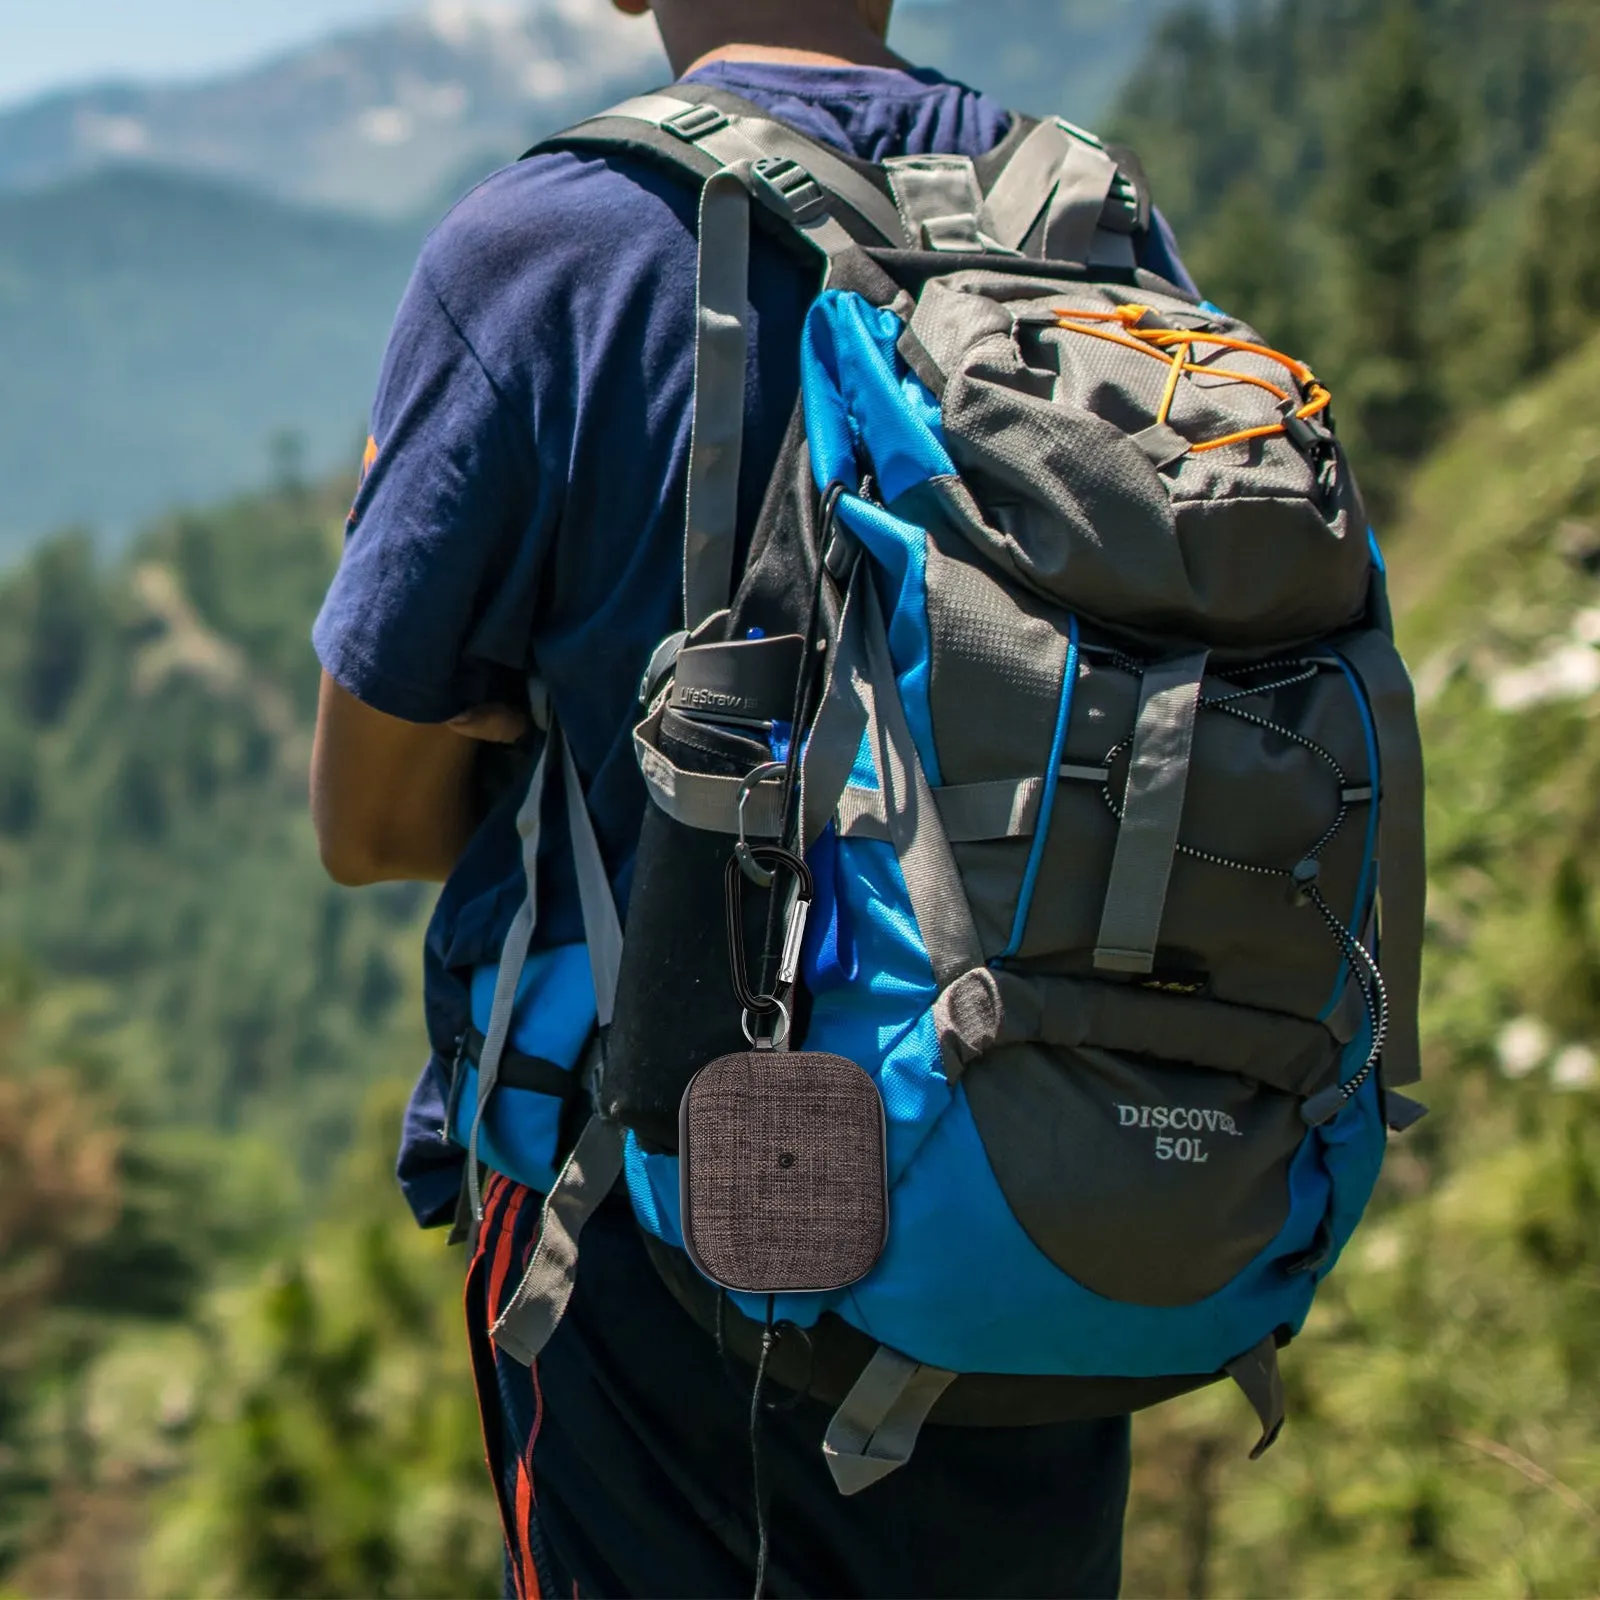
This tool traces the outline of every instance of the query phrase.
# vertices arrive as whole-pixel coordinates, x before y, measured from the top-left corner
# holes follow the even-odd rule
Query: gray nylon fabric
[[[936,1003],[935,1017],[948,1079],[954,1082],[989,1055],[1009,1045],[1029,1043],[1071,1047],[1097,1045],[1129,1055],[1242,1075],[1287,1095],[1307,1098],[1336,1081],[1340,1041],[1322,1024],[1255,1008],[1073,978],[1025,974],[979,967],[952,984]]]
[[[1422,951],[1424,946],[1427,889],[1424,805],[1425,767],[1411,679],[1390,638],[1371,630],[1341,643],[1340,651],[1361,680],[1371,703],[1377,735],[1382,792],[1380,808],[1379,871],[1381,962],[1389,997],[1389,1025],[1383,1061],[1383,1082],[1397,1087],[1418,1082],[1421,1076],[1419,1017]]]
[[[736,169],[713,176],[703,188],[699,217],[697,334],[684,567],[684,616],[690,630],[729,604],[737,530],[738,490],[743,439],[748,358],[748,290],[751,204],[747,173]]]
[[[890,836],[898,856],[916,920],[936,978],[941,988],[985,959],[956,863],[904,714],[881,613],[870,591],[863,606],[867,679],[858,683],[869,724],[876,736],[875,760],[887,810]]]
[[[945,1370],[922,1365],[881,1345],[827,1426],[822,1449],[840,1494],[852,1496],[882,1480],[909,1462],[923,1424],[957,1375]]]
[[[1279,1437],[1285,1421],[1286,1401],[1275,1338],[1269,1335],[1255,1348],[1226,1365],[1225,1370],[1249,1401],[1262,1426],[1262,1436],[1250,1454],[1252,1460],[1260,1459]]]
[[[1097,970],[1149,975],[1153,970],[1187,792],[1201,688],[1209,653],[1201,651],[1150,666],[1145,674],[1116,849],[1095,956]]]
[[[942,409],[947,443],[975,511],[961,529],[985,557],[1026,586],[1091,619],[1212,646],[1253,649],[1340,631],[1355,624],[1365,610],[1370,566],[1364,510],[1351,474],[1341,469],[1327,502],[1306,456],[1284,437],[1189,455],[1159,471],[1136,439],[1158,414],[1170,364],[1146,353],[1054,326],[1056,309],[1109,312],[1130,295],[1172,327],[1194,327],[1198,313],[1188,302],[1158,292],[1015,280],[991,273],[965,272],[928,284],[912,329],[948,379]],[[1277,401],[1264,389],[1220,376],[1187,379],[1179,385],[1170,426],[1192,444],[1282,422]],[[1226,369],[1283,386],[1285,370],[1258,356],[1228,352]],[[1229,337],[1256,338],[1243,324],[1218,323]]]
[[[983,249],[978,218],[984,200],[972,159],[955,155],[925,155],[892,158],[883,163],[908,233],[915,242],[934,250],[977,251]]]
[[[968,350],[986,338],[1010,338],[1012,320],[1006,309],[976,294],[959,296],[948,293],[936,279],[921,296],[910,324],[911,332],[936,368],[948,379],[958,368]]]
[[[1229,870],[1181,853],[1172,869],[1162,930],[1163,947],[1189,955],[1178,963],[1203,975],[1210,998],[1311,1018],[1319,1017],[1339,991],[1342,957],[1316,910],[1295,903],[1282,876]],[[1332,770],[1301,743],[1281,738],[1254,723],[1213,710],[1202,713],[1196,728],[1182,843],[1229,859],[1286,872],[1302,859],[1338,816],[1340,782]],[[1035,896],[1020,956],[1041,968],[1088,977],[1099,935],[1118,827],[1103,784],[1085,779],[1058,782],[1039,881],[1048,891]],[[1140,675],[1088,646],[1082,653],[1063,765],[1070,768],[1112,768],[1111,800],[1120,793],[1141,693]],[[1345,675],[1330,662],[1311,683],[1297,683],[1238,702],[1252,716],[1290,727],[1335,757],[1352,783],[1368,780],[1366,736]],[[1368,856],[1369,808],[1358,805],[1321,853],[1321,888],[1341,920],[1351,925]],[[1240,681],[1218,665],[1203,686],[1207,697],[1230,694]],[[1330,1023],[1348,1038],[1357,1013],[1336,1008]],[[972,845],[957,853],[971,879],[967,852],[990,848]],[[981,910],[982,893],[969,884],[969,892]],[[1107,760],[1118,744],[1125,753]]]
[[[1002,1046],[968,1067],[961,1083],[992,1172],[1013,1215],[1042,1253],[1083,1287],[1122,1303],[1171,1307],[1199,1303],[1222,1289],[1281,1236],[1290,1210],[1289,1172],[1306,1139],[1301,1098],[1226,1068],[1147,1058],[1099,1043],[1073,1046],[1035,1041]]]
[[[537,1245],[513,1297],[490,1332],[497,1346],[523,1365],[532,1367],[566,1312],[575,1284],[580,1236],[585,1226],[623,1174],[626,1132],[597,1117],[590,1118],[544,1204]]]

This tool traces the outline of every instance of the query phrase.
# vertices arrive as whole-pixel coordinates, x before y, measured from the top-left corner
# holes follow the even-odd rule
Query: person
[[[440,1136],[451,1058],[469,1020],[472,981],[493,966],[519,901],[518,786],[496,758],[529,731],[524,682],[534,666],[549,688],[583,781],[621,906],[646,801],[629,742],[641,674],[655,644],[678,625],[694,338],[696,195],[640,158],[557,153],[504,168],[466,197],[428,240],[398,315],[374,406],[373,437],[341,564],[313,633],[324,671],[312,779],[313,812],[327,871],[347,886],[408,878],[445,884],[425,945],[431,1058],[407,1115],[400,1183],[424,1226],[447,1224],[456,1210],[463,1151]],[[750,1593],[757,1545],[748,1449],[751,1375],[730,1366],[653,1270],[624,1196],[613,1196],[587,1228],[572,1307],[532,1372],[499,1353],[487,1335],[537,1235],[540,1196],[491,1174],[467,1290],[468,1318],[489,1462],[504,1522],[509,1594],[709,1595]],[[1013,1429],[930,1427],[911,1466],[851,1500],[837,1494],[818,1448],[826,1413],[804,1398],[768,1419],[764,1460],[772,1498],[771,1587],[789,1594],[1105,1595],[1117,1591],[1130,1462],[1127,1418]],[[869,162],[901,154],[985,154],[1007,133],[1010,115],[989,97],[897,58],[886,42],[892,0],[613,0],[630,15],[652,11],[675,72],[728,89],[813,137]],[[801,325],[817,283],[803,262],[762,234],[753,245],[751,381],[740,489],[741,528],[748,538],[798,393]],[[552,815],[540,860],[539,948],[582,939],[565,828]],[[1185,282],[1164,226],[1152,231],[1147,266]]]

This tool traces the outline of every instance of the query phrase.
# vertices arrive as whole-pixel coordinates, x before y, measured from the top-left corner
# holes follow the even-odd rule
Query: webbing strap
[[[608,1028],[612,1020],[622,955],[623,932],[614,896],[570,746],[562,740],[562,754],[568,817],[585,939],[591,969],[599,1027]]]
[[[1101,146],[1067,130],[1059,121],[1047,120],[1033,130],[992,184],[979,219],[982,232],[1006,248],[1021,251],[1044,218],[1043,253],[1048,259],[1089,264],[1134,265],[1132,241],[1102,227],[1102,218],[1119,170],[1116,162]]]
[[[1411,679],[1390,637],[1373,629],[1341,645],[1340,652],[1361,681],[1373,716],[1378,747],[1380,780],[1379,831],[1380,964],[1388,994],[1389,1022],[1382,1062],[1383,1081],[1388,1087],[1416,1083],[1421,1077],[1419,1010],[1427,892],[1424,804],[1424,761]]]
[[[679,85],[672,94],[641,95],[610,110],[600,119],[629,118],[671,131],[678,127],[682,138],[726,167],[769,159],[797,163],[838,204],[844,206],[882,243],[902,248],[908,240],[896,204],[840,156],[778,121],[751,113],[721,111],[713,99],[696,94],[692,85]],[[706,113],[698,128],[691,116],[697,106]]]
[[[867,692],[862,681],[864,670],[859,644],[859,614],[863,606],[876,603],[866,576],[866,563],[858,558],[850,575],[840,616],[836,646],[830,654],[821,702],[810,734],[805,743],[800,775],[803,848],[809,849],[834,819],[862,743],[867,724]]]
[[[1043,779],[1035,777],[1017,780],[1004,779],[932,789],[932,793],[946,837],[952,844],[1031,837],[1035,830],[1043,789]],[[837,821],[840,839],[889,839],[888,812],[881,792],[847,786],[839,802]]]
[[[979,219],[983,231],[1006,248],[1019,250],[1033,232],[1054,192],[1070,138],[1055,120],[1045,120],[1035,128],[992,183]]]
[[[658,709],[634,730],[634,746],[637,762],[653,802],[669,817],[687,827],[734,836],[739,832],[739,801],[745,786],[740,778],[699,773],[679,767],[657,747],[662,712]],[[781,831],[785,784],[779,776],[751,785],[744,809],[744,832],[748,839],[775,839]]]
[[[1117,163],[1103,150],[1067,135],[1067,146],[1056,189],[1050,203],[1045,236],[1046,259],[1088,263],[1096,258],[1096,241],[1105,207],[1117,175]]]
[[[1261,1438],[1251,1452],[1251,1460],[1260,1459],[1275,1443],[1283,1428],[1286,1414],[1286,1402],[1275,1338],[1269,1334],[1257,1347],[1227,1364],[1224,1370],[1249,1400],[1262,1426]]]
[[[703,187],[699,219],[699,253],[694,388],[684,564],[684,618],[690,631],[727,605],[732,588],[747,380],[750,197],[744,173],[734,170],[715,174]]]
[[[828,1425],[823,1442],[824,1457],[841,1495],[852,1496],[885,1478],[910,1461],[920,1432],[937,1402],[955,1380],[955,1373],[919,1364],[885,1346],[880,1346]]]
[[[537,864],[540,842],[543,802],[552,760],[561,760],[562,734],[553,717],[549,718],[543,747],[529,783],[528,791],[516,820],[521,841],[525,893],[502,948],[489,1021],[478,1063],[478,1096],[467,1144],[467,1193],[474,1234],[483,1216],[478,1150],[483,1120],[499,1079],[501,1062],[509,1037],[519,987],[531,946],[537,915]]]
[[[543,1207],[538,1243],[510,1302],[490,1331],[497,1346],[525,1366],[531,1366],[544,1349],[567,1309],[575,1284],[580,1236],[584,1227],[619,1180],[624,1167],[625,1131],[595,1116],[587,1123]]]
[[[984,962],[984,955],[962,880],[906,719],[897,684],[880,607],[869,586],[862,605],[866,674],[858,681],[870,725],[876,732],[876,765],[886,807],[890,837],[896,851],[919,930],[940,989]]]
[[[984,202],[973,160],[959,155],[924,155],[889,158],[883,164],[912,243],[936,251],[978,252],[984,249],[978,217]]]
[[[1180,831],[1203,679],[1209,652],[1200,651],[1147,667],[1144,676],[1120,824],[1105,906],[1094,959],[1098,971],[1151,974]]]
[[[906,244],[906,233],[896,206],[867,179],[821,145],[773,120],[742,115],[731,118],[729,126],[695,142],[723,161],[739,160],[791,162],[805,171],[835,205],[845,206],[883,243],[898,247]],[[844,245],[853,246],[856,242],[841,227]]]

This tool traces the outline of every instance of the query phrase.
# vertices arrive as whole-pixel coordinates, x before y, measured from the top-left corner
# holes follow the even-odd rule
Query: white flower
[[[1600,1077],[1600,1064],[1594,1051],[1586,1045],[1575,1044],[1567,1047],[1558,1054],[1551,1066],[1551,1081],[1558,1089],[1576,1091],[1591,1087]]]
[[[1502,1031],[1497,1042],[1497,1053],[1502,1073],[1508,1078],[1516,1080],[1527,1077],[1547,1059],[1554,1044],[1547,1028],[1535,1018],[1524,1016],[1511,1021]]]

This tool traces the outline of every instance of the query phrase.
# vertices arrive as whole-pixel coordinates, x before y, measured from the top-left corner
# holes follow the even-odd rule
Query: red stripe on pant
[[[483,1192],[483,1211],[476,1251],[467,1279],[466,1310],[477,1378],[480,1421],[485,1443],[485,1463],[494,1487],[518,1600],[544,1600],[530,1538],[530,1523],[535,1503],[531,1470],[532,1448],[538,1432],[538,1415],[525,1453],[518,1456],[515,1494],[508,1501],[501,1469],[490,1439],[502,1436],[503,1417],[499,1414],[498,1364],[503,1358],[492,1340],[492,1329],[503,1307],[502,1299],[513,1262],[516,1222],[531,1192],[499,1174],[490,1173]],[[481,1310],[475,1298],[484,1273],[487,1277]]]
[[[499,1174],[491,1174],[485,1189],[484,1222],[480,1234],[479,1253],[490,1255],[484,1335],[488,1336],[490,1357],[496,1366],[506,1359],[492,1344],[492,1328],[506,1305],[508,1283],[513,1294],[538,1242],[537,1232],[529,1240],[519,1263],[516,1259],[515,1243],[519,1218],[526,1204],[540,1205],[539,1196]],[[544,1600],[532,1540],[532,1521],[538,1502],[533,1470],[533,1457],[543,1421],[543,1399],[536,1368],[530,1373],[536,1407],[527,1443],[517,1461],[515,1490],[509,1508],[501,1495],[505,1537],[520,1600]],[[519,1269],[516,1282],[510,1282],[513,1264]],[[496,1469],[492,1460],[489,1464],[492,1475]]]

